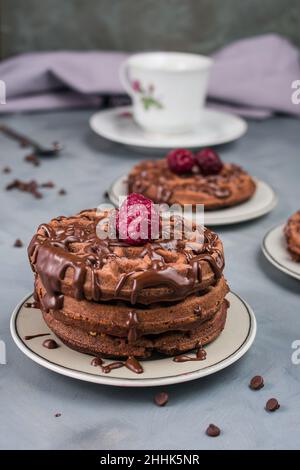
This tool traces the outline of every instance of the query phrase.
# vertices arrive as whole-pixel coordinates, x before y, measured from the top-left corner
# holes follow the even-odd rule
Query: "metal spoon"
[[[0,131],[7,136],[18,142],[21,146],[26,147],[32,147],[36,155],[42,157],[48,157],[56,155],[64,148],[59,142],[53,142],[52,147],[45,147],[40,144],[34,140],[24,135],[5,125],[0,125]]]

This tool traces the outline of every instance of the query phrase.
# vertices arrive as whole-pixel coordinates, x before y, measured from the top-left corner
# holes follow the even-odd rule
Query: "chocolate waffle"
[[[286,237],[287,246],[288,250],[292,257],[295,262],[300,262],[300,210],[290,217],[284,229],[285,239]]]
[[[170,170],[166,159],[161,160],[154,160],[144,161],[138,164],[133,168],[128,177],[128,193],[139,193],[151,199],[156,203],[178,204],[182,206],[186,204],[204,204],[206,210],[214,210],[236,205],[246,201],[252,197],[256,189],[256,185],[252,177],[239,166],[232,164],[225,164],[219,174],[215,175],[204,176],[195,168],[195,172],[191,174],[178,175]]]
[[[224,263],[223,245],[217,235],[204,227],[197,227],[198,238],[182,238],[161,239],[146,242],[143,246],[133,246],[117,239],[98,239],[96,225],[107,217],[108,213],[99,213],[94,209],[85,211],[71,217],[59,217],[46,224],[41,224],[28,249],[30,262],[35,275],[35,295],[47,324],[67,345],[79,351],[109,357],[125,357],[131,355],[140,358],[149,357],[155,350],[168,355],[187,351],[200,344],[204,345],[217,337],[224,327],[228,305],[225,299],[228,289],[223,273]],[[175,218],[171,226],[175,228]]]

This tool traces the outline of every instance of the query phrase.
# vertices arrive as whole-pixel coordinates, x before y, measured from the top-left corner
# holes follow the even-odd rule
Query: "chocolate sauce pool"
[[[202,361],[206,359],[207,355],[205,350],[201,347],[199,347],[196,351],[195,356],[186,355],[186,354],[175,356],[173,359],[174,362],[178,362],[180,363],[184,362],[197,361]]]
[[[105,365],[103,360],[101,358],[97,357],[93,358],[91,362],[92,367],[93,366],[100,366],[103,373],[107,374],[111,372],[112,370],[120,368],[125,367],[134,373],[139,374],[143,373],[144,371],[143,367],[142,366],[136,358],[132,356],[129,356],[126,361],[116,361],[109,364]]]

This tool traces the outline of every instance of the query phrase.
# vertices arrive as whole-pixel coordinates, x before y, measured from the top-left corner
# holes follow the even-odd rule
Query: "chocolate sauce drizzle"
[[[127,337],[129,345],[130,344],[134,343],[137,340],[138,336],[137,327],[139,322],[138,321],[137,313],[135,312],[130,311],[128,314],[128,317],[126,321],[126,327],[128,328],[128,332]]]
[[[179,355],[174,357],[173,360],[174,362],[178,362],[180,363],[185,362],[196,361],[200,361],[205,360],[207,356],[206,352],[201,345],[196,349],[195,356],[183,355]]]
[[[40,337],[49,336],[50,336],[50,333],[40,333],[42,334],[29,335],[24,337],[25,340],[29,340]]]
[[[93,358],[91,362],[92,367],[93,366],[100,366],[103,373],[107,374],[111,372],[112,370],[120,368],[125,367],[134,373],[139,374],[143,373],[144,371],[143,367],[142,366],[137,359],[133,356],[129,356],[126,361],[116,361],[109,364],[105,365],[103,360],[101,358],[97,357]]]
[[[66,275],[72,274],[72,278],[68,284],[64,283],[64,292],[78,300],[84,299],[84,288],[88,272],[91,283],[91,300],[128,300],[128,293],[123,291],[128,280],[133,281],[130,296],[131,305],[137,304],[142,289],[164,286],[168,288],[165,292],[160,294],[160,301],[175,301],[180,300],[193,293],[199,291],[202,280],[202,269],[201,262],[205,261],[209,264],[215,276],[215,283],[221,277],[224,266],[224,260],[222,252],[217,248],[218,236],[208,229],[204,229],[204,244],[194,244],[185,240],[159,240],[155,242],[146,244],[136,256],[149,258],[151,267],[121,274],[112,295],[103,294],[98,275],[102,268],[113,259],[122,258],[117,254],[119,247],[126,251],[126,245],[122,241],[106,239],[102,240],[97,237],[96,226],[100,218],[96,218],[94,211],[86,211],[77,216],[69,218],[61,217],[54,220],[52,225],[43,224],[39,228],[38,232],[33,238],[28,248],[28,252],[34,272],[39,275],[46,292],[41,301],[42,306],[46,311],[53,310],[60,310],[63,306],[63,291],[62,282]],[[186,274],[179,273],[177,269],[165,261],[162,251],[167,251],[184,254],[187,262]],[[138,320],[132,311],[132,316],[128,320],[128,340],[133,341],[137,334],[137,326]],[[61,222],[68,222],[64,226]],[[84,225],[81,220],[87,221]]]

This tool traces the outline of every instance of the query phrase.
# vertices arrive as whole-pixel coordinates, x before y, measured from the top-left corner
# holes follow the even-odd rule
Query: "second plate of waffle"
[[[205,224],[208,226],[214,226],[234,224],[252,220],[267,214],[275,208],[277,204],[277,197],[272,187],[265,182],[259,180],[255,180],[256,184],[256,189],[252,197],[245,202],[235,206],[217,210],[205,211]],[[108,194],[110,200],[115,206],[119,206],[119,198],[128,195],[128,183],[127,176],[123,175],[114,182],[109,189]]]
[[[300,280],[300,210],[290,217],[286,224],[275,227],[268,231],[264,238],[262,245],[262,250],[267,259],[277,268],[281,271],[284,272],[294,278]]]
[[[204,207],[206,225],[217,225],[232,224],[250,220],[266,214],[274,208],[277,202],[277,198],[271,187],[265,182],[256,180],[242,168],[234,163],[224,163],[214,149],[206,148],[195,153],[185,149],[175,149],[168,153],[165,158],[158,160],[144,160],[133,167],[127,176],[120,177],[111,187],[108,193],[110,199],[113,204],[118,206],[123,195],[138,193],[150,199],[157,204],[163,205],[164,211],[170,211],[177,214],[184,209],[185,217],[191,218],[192,213]]]

